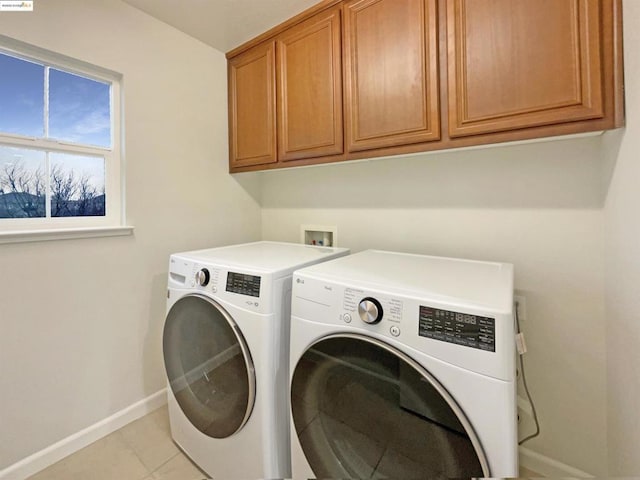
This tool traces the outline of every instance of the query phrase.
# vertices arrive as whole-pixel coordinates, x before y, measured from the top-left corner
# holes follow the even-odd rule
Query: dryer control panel
[[[509,312],[492,311],[470,303],[440,296],[416,295],[410,292],[403,295],[390,289],[374,288],[367,286],[345,285],[332,279],[315,278],[297,271],[293,276],[292,321],[306,325],[318,324],[328,332],[349,332],[372,336],[428,354],[441,360],[478,373],[502,379],[511,379],[515,370],[515,355],[513,317]]]
[[[495,318],[467,314],[420,305],[419,310],[419,327],[418,332],[420,336],[454,344],[488,351],[495,352]]]
[[[346,323],[351,323],[352,319],[357,319],[367,324],[372,325],[382,323],[384,331],[395,337],[399,336],[401,332],[400,326],[403,313],[403,303],[400,299],[378,294],[374,297],[369,295],[366,291],[353,288],[345,288],[344,293],[342,307],[344,311],[342,315],[342,320]]]

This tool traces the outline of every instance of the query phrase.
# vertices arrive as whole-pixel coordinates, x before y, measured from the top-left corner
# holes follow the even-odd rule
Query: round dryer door
[[[412,359],[385,343],[359,335],[335,335],[324,338],[307,349],[294,370],[291,394],[293,420],[299,441],[308,462],[317,478],[379,478],[490,477],[487,461],[472,427],[454,400],[430,374]]]
[[[204,434],[214,438],[226,438],[240,430],[249,418],[254,404],[255,394],[255,371],[247,345],[236,324],[227,312],[214,300],[198,295],[187,295],[176,302],[168,313],[164,328],[163,343],[164,359],[170,387],[181,409],[193,425]]]

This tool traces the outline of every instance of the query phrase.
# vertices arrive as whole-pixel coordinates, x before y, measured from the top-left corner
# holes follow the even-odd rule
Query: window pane
[[[45,203],[46,194],[45,153],[39,151],[0,146],[0,218],[27,218],[42,217],[46,216]]]
[[[110,85],[51,68],[49,74],[49,137],[71,142],[111,148],[110,89]]]
[[[51,217],[100,216],[105,216],[105,179],[104,158],[52,153],[50,157],[51,167]]]
[[[44,66],[36,64],[0,53],[0,132],[5,133],[37,137],[42,137],[44,133]]]

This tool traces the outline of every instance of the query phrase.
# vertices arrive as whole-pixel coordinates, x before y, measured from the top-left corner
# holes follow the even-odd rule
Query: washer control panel
[[[223,265],[219,265],[212,262],[196,261],[192,258],[184,257],[180,254],[175,254],[170,257],[169,266],[168,285],[169,289],[183,290],[188,293],[197,293],[207,295],[213,295],[216,301],[225,302],[229,305],[247,310],[253,313],[272,314],[274,306],[274,282],[268,274],[253,270],[243,270],[229,269]],[[172,302],[176,295],[170,294],[168,301]]]
[[[229,271],[227,275],[226,291],[229,292],[255,297],[259,297],[260,293],[261,277],[259,276],[251,275]]]
[[[199,270],[198,270],[195,275],[195,280],[197,285],[205,287],[207,286],[210,280],[210,273],[208,269],[207,268],[203,268]]]
[[[216,293],[218,288],[219,272],[218,268],[211,268],[213,267],[199,265],[194,263],[192,267],[192,279],[190,283],[190,287],[200,288],[205,291],[209,291]]]

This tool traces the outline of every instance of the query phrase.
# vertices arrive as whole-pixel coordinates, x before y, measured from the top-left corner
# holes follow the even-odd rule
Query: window
[[[110,71],[0,36],[0,235],[7,232],[122,226],[124,221],[122,198],[121,164],[122,160],[121,141],[120,75]]]

